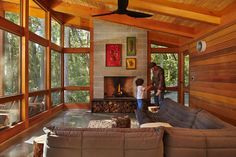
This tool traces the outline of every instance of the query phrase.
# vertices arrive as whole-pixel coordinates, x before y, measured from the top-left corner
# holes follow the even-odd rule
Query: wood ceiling
[[[93,27],[92,24],[94,19],[99,19],[108,21],[132,26],[149,30],[153,33],[156,34],[171,36],[173,35],[183,40],[196,38],[198,36],[207,32],[207,31],[230,22],[236,19],[236,0],[129,0],[128,9],[146,13],[152,14],[153,16],[149,18],[132,18],[128,16],[124,15],[110,15],[98,17],[92,17],[92,15],[109,12],[115,10],[117,7],[117,0],[40,0],[40,2],[45,4],[49,9],[53,10],[55,15],[57,15],[62,19],[64,23],[75,25],[78,25],[86,27]],[[0,0],[4,3],[3,1],[7,1],[8,2],[13,0]]]

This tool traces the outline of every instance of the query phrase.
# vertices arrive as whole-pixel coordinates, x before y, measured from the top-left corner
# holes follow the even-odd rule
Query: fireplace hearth
[[[133,81],[134,77],[122,76],[107,76],[109,77],[104,77],[104,98],[119,98],[134,97],[133,90]]]

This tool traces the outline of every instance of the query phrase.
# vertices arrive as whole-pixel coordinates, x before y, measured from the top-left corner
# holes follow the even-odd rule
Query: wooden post
[[[46,50],[46,74],[47,72],[46,81],[46,90],[48,90],[47,99],[46,98],[47,102],[47,109],[50,111],[52,105],[51,100],[51,13],[49,12],[47,12],[47,15],[45,20],[46,22],[46,31],[47,39],[49,40],[49,44]]]
[[[28,80],[29,72],[28,74],[29,60],[29,49],[28,51],[29,43],[28,45],[29,39],[29,28],[28,30],[29,22],[29,0],[22,0],[22,17],[22,24],[24,28],[24,35],[22,38],[22,94],[24,94],[24,96],[22,102],[22,121],[25,121],[25,126],[26,128],[29,127],[28,111],[28,107],[29,89],[29,84]]]

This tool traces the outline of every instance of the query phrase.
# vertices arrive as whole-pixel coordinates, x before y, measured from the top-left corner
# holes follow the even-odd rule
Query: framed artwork
[[[126,58],[126,69],[131,70],[137,69],[136,68],[136,58]]]
[[[127,37],[127,56],[135,56],[136,54],[136,37]]]
[[[112,67],[121,66],[122,64],[122,54],[121,49],[122,51],[122,45],[120,44],[106,44],[106,66],[108,67]]]

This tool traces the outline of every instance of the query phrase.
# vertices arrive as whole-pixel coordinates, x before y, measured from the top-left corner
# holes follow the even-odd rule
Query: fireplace
[[[125,98],[134,97],[133,88],[133,83],[134,77],[126,76],[106,76],[108,77],[104,77],[104,98]]]

